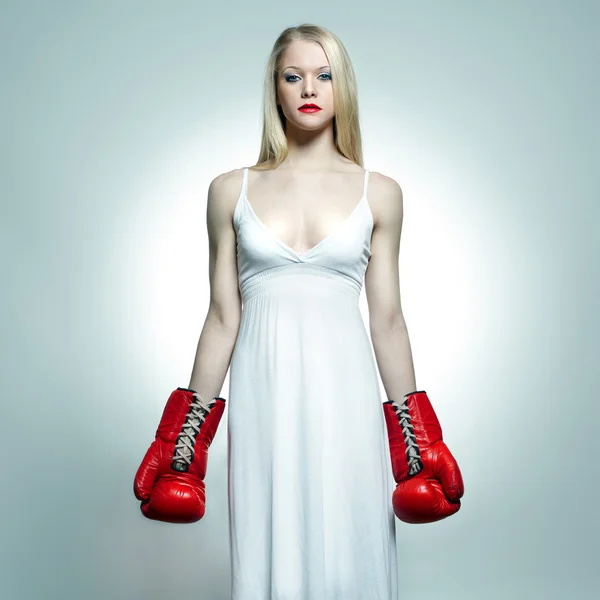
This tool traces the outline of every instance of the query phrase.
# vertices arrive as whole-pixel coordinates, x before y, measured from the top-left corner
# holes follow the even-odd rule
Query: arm
[[[415,374],[409,337],[401,306],[398,259],[403,216],[403,197],[401,188],[394,180],[380,174],[372,176],[371,197],[376,199],[375,209],[377,216],[371,243],[371,256],[365,276],[365,287],[369,310],[369,326],[379,372],[388,398],[401,400],[403,396],[416,390]]]
[[[237,280],[235,233],[231,217],[236,184],[232,179],[236,179],[232,172],[218,176],[212,181],[208,193],[207,220],[209,243],[210,305],[198,345],[190,383],[187,389],[179,387],[172,392],[167,402],[153,442],[148,449],[134,478],[134,495],[141,501],[140,510],[146,518],[173,523],[194,523],[204,516],[206,504],[205,479],[208,461],[208,449],[213,440],[225,409],[225,399],[219,396],[235,343],[241,315],[241,303]]]
[[[398,268],[400,237],[403,218],[403,200],[401,188],[394,180],[378,175],[374,196],[377,200],[377,227],[372,239],[372,252],[367,275],[366,289],[369,306],[371,335],[379,369],[388,399],[383,405],[384,414],[389,441],[392,472],[397,485],[392,497],[392,502],[396,516],[406,523],[430,523],[455,514],[460,508],[464,485],[458,464],[443,441],[441,427],[425,390],[417,391],[410,343],[401,307]]]
[[[190,380],[189,387],[197,392],[207,402],[220,395],[236,341],[241,317],[241,298],[239,290],[236,256],[236,236],[232,221],[232,212],[240,181],[236,170],[219,175],[211,183],[208,190],[207,211],[207,225],[209,245],[209,267],[210,303],[205,322],[198,343]]]

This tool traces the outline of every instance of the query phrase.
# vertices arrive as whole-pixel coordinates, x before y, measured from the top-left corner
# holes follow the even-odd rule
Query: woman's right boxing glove
[[[166,405],[153,442],[149,448],[135,476],[134,493],[137,499],[141,501],[141,512],[146,518],[173,523],[192,523],[201,519],[205,512],[205,479],[209,447],[212,442],[224,411],[226,400],[217,396],[206,407],[195,390],[178,387],[170,396]]]

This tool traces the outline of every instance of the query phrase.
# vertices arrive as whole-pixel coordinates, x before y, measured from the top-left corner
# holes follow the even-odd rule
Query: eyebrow
[[[284,71],[291,68],[294,69],[302,71],[303,70],[301,67],[295,66],[290,66],[286,67],[282,70]],[[322,66],[314,70],[318,70],[326,68],[330,68],[329,64],[324,66]]]

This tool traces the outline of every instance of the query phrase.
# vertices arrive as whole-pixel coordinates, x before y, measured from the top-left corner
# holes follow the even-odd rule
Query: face
[[[286,127],[292,126],[307,131],[321,129],[332,121],[334,114],[331,68],[322,47],[316,42],[299,40],[292,43],[281,56],[280,67],[277,82],[277,100],[287,121]],[[305,104],[315,104],[322,109],[315,112],[303,112],[298,109]]]

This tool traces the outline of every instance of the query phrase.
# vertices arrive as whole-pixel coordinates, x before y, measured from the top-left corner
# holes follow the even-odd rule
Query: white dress
[[[299,254],[276,237],[257,217],[246,197],[248,170],[244,169],[241,190],[234,212],[239,283],[243,306],[240,328],[231,359],[228,404],[228,485],[232,586],[232,600],[397,600],[397,564],[392,493],[395,487],[391,469],[388,440],[371,344],[359,308],[359,298],[369,257],[373,218],[366,194],[369,171],[365,171],[363,197],[340,228],[308,251]]]

